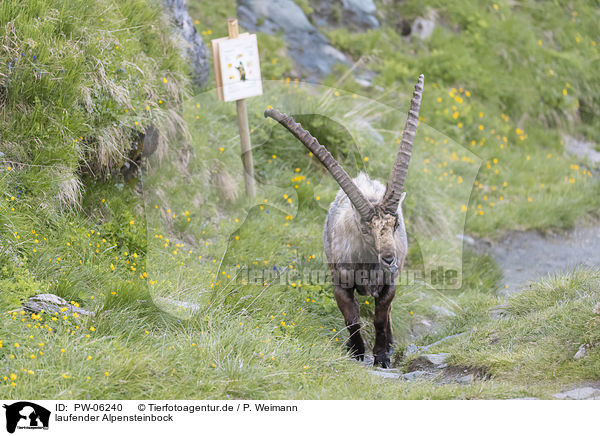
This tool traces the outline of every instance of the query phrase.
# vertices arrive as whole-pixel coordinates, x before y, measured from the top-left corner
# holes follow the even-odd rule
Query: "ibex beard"
[[[374,364],[389,368],[393,342],[391,315],[391,304],[396,292],[395,281],[399,271],[403,267],[407,249],[407,240],[402,211],[402,204],[405,194],[403,190],[418,122],[418,116],[422,95],[424,78],[422,74],[416,84],[400,146],[387,185],[371,179],[363,173],[352,179],[327,150],[327,149],[290,117],[274,109],[265,110],[265,116],[273,118],[285,127],[309,149],[331,174],[341,188],[331,205],[325,222],[323,238],[325,254],[331,271],[335,298],[349,332],[348,349],[355,358],[364,361],[365,345],[360,332],[361,326],[359,305],[354,295],[355,291],[362,295],[372,295],[375,299],[374,325],[375,329]]]

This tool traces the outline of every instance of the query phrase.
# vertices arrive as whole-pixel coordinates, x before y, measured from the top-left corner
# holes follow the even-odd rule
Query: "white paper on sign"
[[[256,35],[254,34],[250,35],[246,34],[236,38],[219,41],[219,53],[223,90],[224,101],[233,101],[263,94],[262,93],[262,85],[260,73],[260,66]]]

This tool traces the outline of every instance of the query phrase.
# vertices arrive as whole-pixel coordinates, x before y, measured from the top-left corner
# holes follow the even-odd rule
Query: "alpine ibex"
[[[424,76],[420,75],[415,89],[399,149],[396,156],[387,187],[362,172],[353,180],[333,157],[327,149],[290,117],[274,109],[265,110],[265,117],[271,117],[285,127],[312,152],[332,175],[341,188],[329,209],[324,228],[323,240],[325,253],[331,270],[337,304],[343,315],[349,334],[348,347],[355,359],[364,360],[365,346],[360,333],[361,322],[358,302],[354,296],[354,290],[363,295],[373,295],[375,299],[375,309],[374,324],[375,328],[374,363],[389,367],[391,348],[393,344],[391,316],[391,304],[396,292],[395,281],[399,271],[403,266],[407,250],[407,239],[401,207],[405,194],[403,188],[407,172],[418,121],[418,116],[423,89]]]

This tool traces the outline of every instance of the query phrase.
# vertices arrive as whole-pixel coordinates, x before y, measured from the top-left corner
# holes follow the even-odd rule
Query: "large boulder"
[[[379,27],[380,23],[374,15],[377,11],[375,3],[371,0],[348,0],[326,1],[314,0],[310,2],[313,11],[310,15],[312,23],[319,27],[337,28],[342,27],[358,32]]]
[[[163,4],[177,31],[186,45],[183,49],[189,59],[191,64],[192,78],[193,83],[199,86],[203,86],[207,81],[209,70],[209,64],[207,56],[207,49],[200,35],[195,28],[192,20],[189,14],[186,0],[163,0]]]
[[[343,12],[344,21],[349,21],[359,28],[375,28],[379,27],[379,22],[373,15],[376,11],[376,7],[373,0],[342,0]]]
[[[426,17],[417,17],[414,21],[412,25],[410,36],[418,38],[424,40],[430,38],[434,31],[436,23],[438,16],[436,11],[430,11]]]
[[[251,31],[272,34],[282,33],[288,45],[288,51],[295,62],[301,74],[308,80],[317,80],[329,74],[336,63],[349,63],[345,55],[330,45],[328,40],[316,27],[311,24],[301,8],[292,0],[237,0],[237,14],[241,25]]]

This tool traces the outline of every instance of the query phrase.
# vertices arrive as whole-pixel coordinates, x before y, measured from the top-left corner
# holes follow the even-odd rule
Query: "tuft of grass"
[[[154,125],[162,135],[167,135],[178,118],[169,108],[177,108],[185,94],[186,81],[184,64],[158,4],[151,1],[135,0],[118,3],[108,1],[90,2],[73,0],[65,3],[60,1],[4,2],[0,6],[0,87],[2,98],[0,123],[2,162],[12,167],[23,190],[33,196],[42,197],[47,206],[56,210],[77,206],[83,189],[79,177],[80,169],[84,168],[97,176],[114,174],[125,162],[138,137],[149,125]]]
[[[502,307],[504,316],[498,320],[480,319],[474,323],[475,329],[468,335],[458,339],[451,345],[440,345],[437,349],[451,352],[453,363],[469,366],[484,365],[495,378],[524,386],[545,384],[550,391],[559,385],[588,380],[594,380],[597,376],[600,363],[598,325],[600,318],[598,314],[600,271],[579,269],[569,274],[557,275],[533,284],[529,289],[510,297]],[[583,358],[576,360],[574,356],[582,344],[589,350]]]

